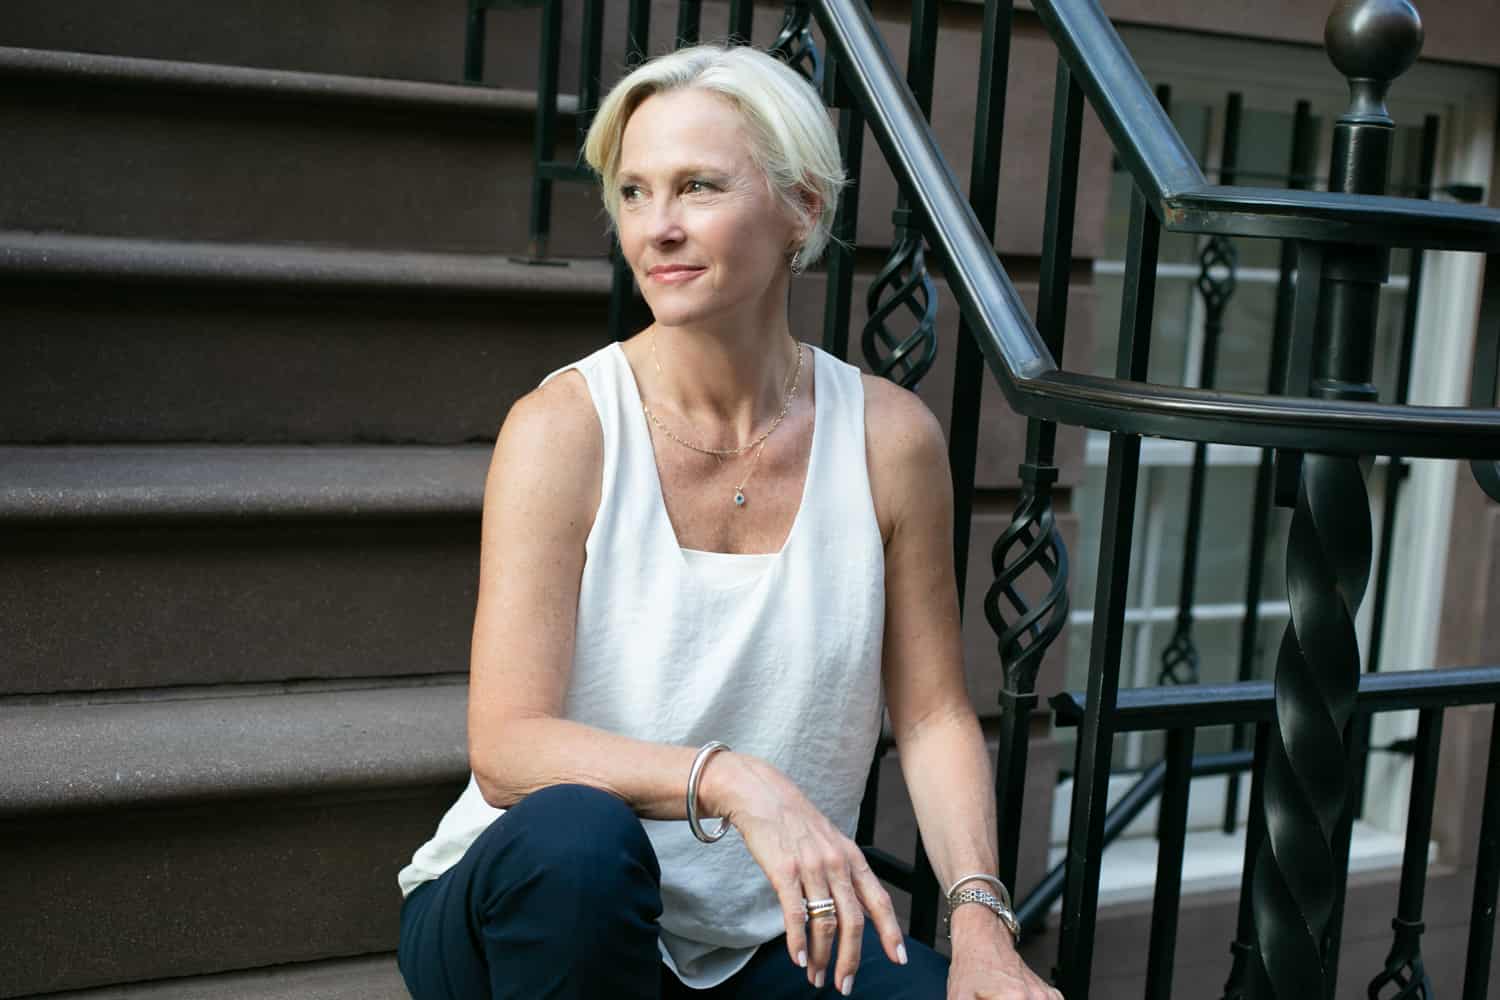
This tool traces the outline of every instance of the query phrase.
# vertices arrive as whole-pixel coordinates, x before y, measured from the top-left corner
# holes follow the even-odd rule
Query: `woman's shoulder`
[[[936,451],[946,455],[945,437],[940,422],[923,400],[915,393],[883,377],[862,373],[861,378],[864,391],[867,451],[880,453],[903,465]]]
[[[490,471],[491,482],[497,477],[523,481],[529,491],[544,494],[573,514],[592,504],[586,512],[590,522],[599,497],[604,442],[602,427],[584,376],[576,367],[560,371],[533,390],[518,398],[511,406],[499,431]]]
[[[535,388],[518,398],[510,407],[502,432],[514,425],[516,433],[554,447],[575,447],[595,451],[602,449],[603,439],[601,423],[586,379],[579,367],[573,366],[557,372]]]
[[[881,376],[862,374],[865,405],[865,450],[872,497],[883,540],[888,542],[899,513],[908,507],[912,493],[931,488],[932,476],[949,477],[946,439],[940,423],[925,402],[913,392]]]

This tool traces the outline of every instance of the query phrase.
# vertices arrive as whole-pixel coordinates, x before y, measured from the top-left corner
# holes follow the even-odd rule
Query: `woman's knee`
[[[660,885],[660,865],[640,820],[626,802],[611,793],[583,784],[558,784],[537,790],[515,804],[480,837],[505,844],[504,854],[520,851],[528,867],[539,874],[598,888],[647,873],[653,883]]]

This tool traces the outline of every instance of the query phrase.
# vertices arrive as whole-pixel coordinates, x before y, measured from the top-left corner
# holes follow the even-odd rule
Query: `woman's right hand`
[[[783,907],[788,951],[792,961],[806,968],[810,984],[821,989],[837,932],[839,961],[831,983],[847,996],[859,965],[861,941],[866,914],[873,920],[885,950],[893,962],[906,964],[904,938],[887,891],[865,861],[862,850],[831,823],[786,775],[764,760],[740,753],[720,752],[704,767],[700,788],[704,816],[723,816],[739,831],[755,861],[765,871]],[[806,919],[802,900],[835,899],[837,916]]]

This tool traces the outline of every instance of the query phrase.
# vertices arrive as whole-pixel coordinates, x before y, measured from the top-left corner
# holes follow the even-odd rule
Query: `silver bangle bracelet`
[[[693,762],[689,778],[687,792],[687,820],[693,833],[698,840],[705,843],[712,843],[723,837],[731,827],[727,819],[721,819],[717,829],[711,833],[705,832],[701,826],[697,811],[697,791],[702,772],[709,758],[718,750],[731,750],[724,742],[712,741],[700,748]]]
[[[948,908],[944,923],[951,941],[951,922],[953,911],[958,905],[971,902],[981,903],[994,912],[1015,940],[1019,940],[1021,933],[1019,920],[1013,909],[1010,893],[1001,880],[985,873],[976,873],[961,877],[952,884],[945,894]],[[993,885],[998,892],[998,896],[981,889],[958,889],[962,884],[972,881],[980,881]]]
[[[976,873],[961,877],[950,886],[945,894],[945,898],[951,899],[960,886],[965,882],[976,880],[981,880],[990,884],[995,887],[1004,906],[1008,909],[1012,907],[1011,896],[1008,889],[999,878],[983,873]]]

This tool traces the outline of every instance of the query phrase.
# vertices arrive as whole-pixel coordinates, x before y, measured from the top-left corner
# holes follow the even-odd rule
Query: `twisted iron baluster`
[[[821,90],[824,76],[824,58],[811,33],[811,6],[807,0],[789,0],[785,6],[782,24],[776,38],[767,50],[770,54],[780,57]]]
[[[1355,458],[1310,454],[1303,457],[1302,478],[1288,540],[1287,579],[1291,617],[1278,654],[1275,682],[1277,714],[1266,771],[1266,838],[1256,860],[1254,882],[1259,950],[1277,998],[1320,998],[1325,996],[1322,939],[1335,896],[1336,833],[1345,803],[1346,767],[1342,733],[1352,711],[1358,684],[1359,649],[1354,619],[1368,579],[1372,538],[1363,473]]]
[[[1342,736],[1353,709],[1361,670],[1355,616],[1369,579],[1373,548],[1368,497],[1359,460],[1356,456],[1305,454],[1302,460],[1287,550],[1287,585],[1291,616],[1279,650],[1275,680],[1276,721],[1265,776],[1266,839],[1256,859],[1253,881],[1256,932],[1262,966],[1279,1000],[1323,1000],[1337,978],[1326,934],[1338,908],[1343,877],[1341,830],[1348,794],[1348,762]],[[1330,189],[1347,194],[1382,194],[1385,189],[1394,124],[1383,103],[1391,81],[1412,65],[1420,51],[1422,28],[1414,9],[1403,0],[1343,0],[1330,15],[1326,35],[1331,59],[1350,82],[1352,105],[1335,126]],[[1326,399],[1374,399],[1371,379],[1380,287],[1388,278],[1390,252],[1387,247],[1331,244],[1325,250],[1320,281],[1312,384],[1313,394]]]

